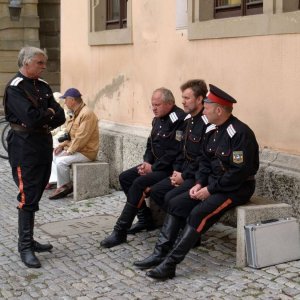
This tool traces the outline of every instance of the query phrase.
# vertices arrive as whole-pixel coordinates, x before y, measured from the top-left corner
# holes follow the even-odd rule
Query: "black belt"
[[[12,130],[22,132],[34,133],[47,134],[50,132],[48,128],[27,128],[18,124],[12,123],[10,123],[10,126]]]
[[[255,180],[255,176],[253,175],[249,176],[246,180],[247,181],[251,181]]]

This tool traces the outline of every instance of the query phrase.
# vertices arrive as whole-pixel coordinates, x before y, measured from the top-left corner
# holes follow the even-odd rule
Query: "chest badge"
[[[177,130],[176,133],[175,139],[180,142],[181,140],[182,142],[183,136],[183,131],[181,131]]]
[[[244,162],[243,151],[233,151],[233,162],[237,164],[240,164]]]

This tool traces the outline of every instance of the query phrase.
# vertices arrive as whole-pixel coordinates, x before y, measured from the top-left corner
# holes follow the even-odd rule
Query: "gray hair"
[[[160,88],[159,88],[155,90],[154,90],[153,94],[157,92],[160,92],[161,93],[163,98],[163,102],[166,103],[175,104],[175,98],[173,94],[169,89],[162,87]]]
[[[33,58],[34,57],[39,54],[43,55],[47,60],[48,58],[46,51],[45,51],[39,48],[28,46],[24,46],[20,51],[18,57],[18,67],[20,68],[24,66],[25,64],[30,62]]]

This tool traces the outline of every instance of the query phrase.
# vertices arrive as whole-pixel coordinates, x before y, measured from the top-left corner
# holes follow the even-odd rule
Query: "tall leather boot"
[[[181,227],[181,225],[184,221],[177,217],[167,214],[164,221],[161,231],[155,246],[154,251],[150,256],[141,261],[136,261],[132,264],[142,269],[146,269],[155,266],[159,265],[165,258],[168,253],[173,246],[177,237],[179,231]]]
[[[138,222],[133,225],[127,232],[129,234],[135,234],[144,230],[151,231],[155,229],[156,229],[156,227],[153,220],[152,215],[150,208],[147,207],[145,203],[143,203],[143,205],[140,209],[139,208],[137,213],[138,221]]]
[[[189,225],[186,225],[181,239],[174,248],[165,259],[162,263],[152,270],[146,272],[146,275],[153,278],[161,280],[170,279],[175,276],[176,269],[176,265],[180,263],[184,259],[186,255],[194,245],[199,238],[199,234],[194,228]]]
[[[137,213],[137,208],[131,204],[127,202],[120,216],[117,221],[113,231],[110,235],[100,242],[100,245],[105,248],[110,248],[126,242],[127,240],[127,231],[130,227]]]
[[[32,248],[32,239],[31,224],[32,212],[21,209],[19,209],[18,212],[19,218],[18,223],[19,221],[19,237],[18,248],[22,262],[28,267],[31,268],[37,268],[41,267],[41,263],[35,255]]]
[[[34,234],[34,226],[35,212],[32,212],[30,223],[31,229],[31,234],[32,248],[34,252],[39,252],[37,253],[44,252],[51,252],[51,251],[53,247],[51,244],[42,244],[34,240],[33,236]]]

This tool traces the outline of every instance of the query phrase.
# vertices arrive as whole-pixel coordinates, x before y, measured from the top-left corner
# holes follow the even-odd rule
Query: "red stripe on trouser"
[[[217,214],[225,208],[229,206],[232,202],[232,200],[231,199],[227,199],[224,203],[211,213],[204,218],[201,222],[199,226],[197,227],[196,231],[200,233],[203,229],[205,225],[207,220],[213,216]]]
[[[21,168],[19,165],[17,168],[18,179],[19,183],[19,191],[21,196],[21,200],[18,207],[21,208],[24,206],[25,202],[25,201],[24,184],[23,184]]]
[[[143,194],[137,206],[138,210],[140,208],[145,200],[146,195],[145,195],[144,191]]]

